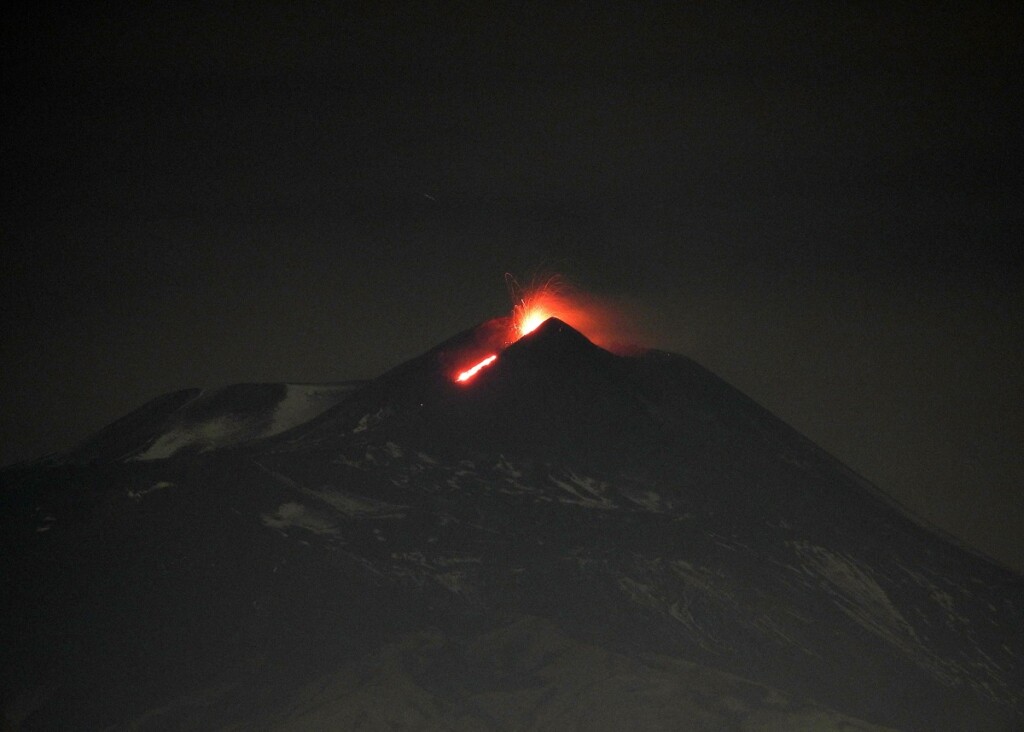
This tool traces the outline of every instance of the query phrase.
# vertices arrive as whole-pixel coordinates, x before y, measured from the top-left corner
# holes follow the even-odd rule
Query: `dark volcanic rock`
[[[452,374],[487,354],[500,327],[468,331],[361,387],[329,392],[334,406],[280,386],[238,387],[203,401],[189,392],[170,395],[111,427],[66,461],[7,471],[0,494],[3,634],[0,640],[4,714],[25,729],[178,728],[546,730],[565,729],[1018,729],[1024,685],[1024,579],[950,542],[903,514],[876,490],[743,395],[684,357],[657,352],[622,358],[600,349],[555,319],[518,342],[467,384],[454,384]],[[228,434],[209,428],[225,420],[248,427]]]

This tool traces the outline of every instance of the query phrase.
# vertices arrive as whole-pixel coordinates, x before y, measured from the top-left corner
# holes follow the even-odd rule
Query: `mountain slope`
[[[329,718],[347,728],[383,729],[399,721],[414,729],[596,729],[599,721],[633,720],[635,729],[675,729],[686,718],[698,729],[1014,729],[1022,723],[1024,579],[954,545],[899,513],[874,489],[746,397],[684,357],[655,352],[624,358],[599,349],[563,323],[553,320],[508,348],[466,385],[453,382],[452,373],[487,350],[487,331],[468,331],[353,391],[318,415],[292,421],[288,430],[138,460],[174,430],[150,431],[137,449],[4,474],[3,596],[4,709],[27,729],[58,729],[74,720],[88,728],[137,723],[137,728],[244,726],[315,729]],[[230,401],[202,412],[205,421],[246,410]]]
[[[360,386],[360,381],[326,385],[294,384],[238,384],[208,391],[189,389],[158,397],[110,425],[57,459],[66,463],[108,462],[129,459],[142,460],[165,459],[181,452],[202,452],[234,446],[276,435],[308,421],[335,405]]]

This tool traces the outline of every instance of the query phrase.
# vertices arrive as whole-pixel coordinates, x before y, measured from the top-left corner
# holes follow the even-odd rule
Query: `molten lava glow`
[[[456,378],[456,382],[465,382],[471,379],[482,369],[492,364],[497,358],[497,354],[492,354],[468,369],[459,373]]]
[[[508,285],[514,301],[511,332],[508,341],[512,343],[535,330],[549,318],[555,317],[578,329],[585,324],[587,317],[586,308],[571,296],[562,280],[555,276],[541,283],[523,289],[513,279]]]
[[[493,351],[491,355],[466,369],[455,373],[452,377],[458,383],[468,382],[482,369],[494,363],[504,349],[534,331],[551,317],[557,318],[599,346],[615,352],[633,352],[637,347],[627,345],[637,342],[632,328],[619,307],[575,290],[562,278],[555,275],[542,280],[535,279],[525,287],[519,284],[512,275],[506,274],[506,281],[513,304],[511,317],[493,319],[480,331],[472,355],[467,353],[466,357],[478,358],[481,352]]]
[[[532,332],[550,317],[552,316],[547,312],[538,308],[535,308],[525,313],[517,328],[518,337],[524,336]]]

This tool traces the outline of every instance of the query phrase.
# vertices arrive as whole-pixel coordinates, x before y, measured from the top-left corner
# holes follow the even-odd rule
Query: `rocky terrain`
[[[369,382],[319,386],[241,385],[209,393],[181,391],[153,401],[66,454],[6,469],[0,486],[2,704],[7,722],[16,729],[545,730],[1012,730],[1024,727],[1024,579],[915,521],[875,488],[743,395],[685,357],[654,351],[618,357],[553,318],[463,385],[452,380],[452,363],[473,350],[478,331],[469,331]]]

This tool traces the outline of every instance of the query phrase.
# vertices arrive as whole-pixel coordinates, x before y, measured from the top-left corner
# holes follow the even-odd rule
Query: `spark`
[[[565,318],[566,304],[564,296],[567,286],[562,278],[556,275],[532,282],[525,288],[508,272],[505,276],[510,296],[513,302],[512,327],[509,342],[513,342],[532,332],[544,322],[552,317]]]
[[[527,287],[523,288],[511,274],[506,274],[506,281],[513,304],[512,314],[506,321],[508,325],[505,333],[490,344],[499,352],[489,355],[469,368],[459,372],[453,377],[457,383],[465,383],[472,379],[480,370],[494,363],[502,350],[538,328],[543,323],[551,317],[565,317],[565,301],[561,299],[558,293],[565,287],[560,277],[553,276],[540,281],[535,280]]]
[[[518,327],[519,336],[524,336],[532,332],[551,316],[543,310],[537,308],[533,308],[524,313],[523,317]]]
[[[468,369],[459,373],[455,380],[458,382],[465,382],[471,379],[482,369],[492,364],[497,358],[497,354],[492,354],[487,357]]]
[[[505,278],[512,305],[511,316],[488,321],[488,327],[481,330],[474,348],[461,356],[467,358],[476,358],[490,350],[491,355],[465,370],[453,373],[451,378],[460,383],[468,382],[482,369],[494,363],[505,349],[534,331],[550,318],[557,318],[599,346],[623,354],[636,352],[641,347],[630,345],[637,342],[633,330],[622,314],[621,309],[595,297],[579,291],[558,275],[532,278],[526,286],[521,285],[512,274],[506,273]]]

